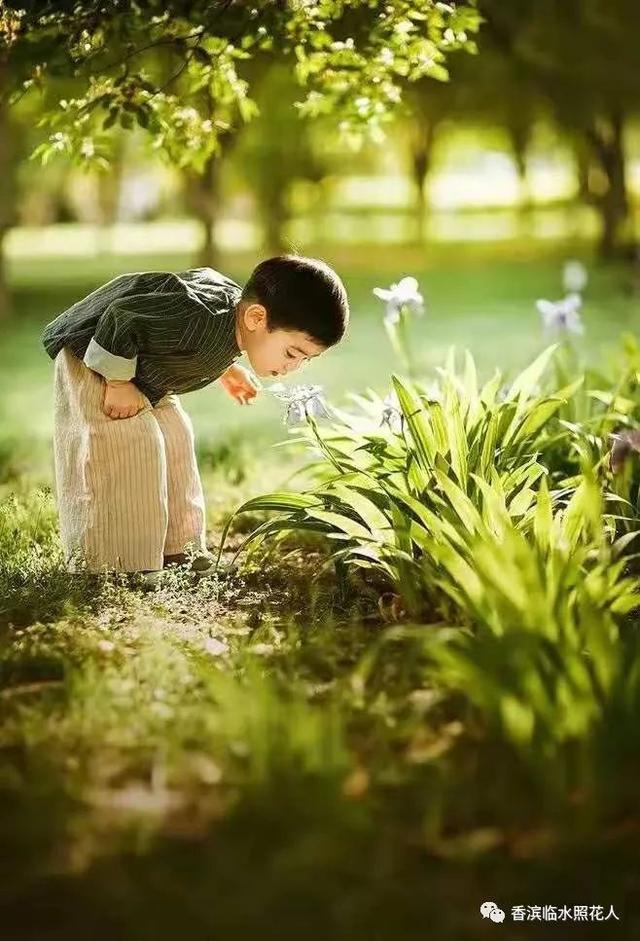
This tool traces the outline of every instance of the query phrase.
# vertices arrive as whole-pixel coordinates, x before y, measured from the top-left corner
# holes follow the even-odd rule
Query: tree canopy
[[[137,124],[151,135],[154,146],[180,166],[201,167],[217,151],[220,133],[258,113],[252,93],[252,78],[266,57],[289,61],[302,91],[295,105],[302,118],[331,114],[345,138],[355,147],[365,138],[384,140],[384,127],[401,103],[403,86],[425,76],[447,80],[446,54],[461,48],[475,50],[472,37],[481,22],[474,0],[439,2],[432,0],[279,0],[247,2],[236,0],[77,0],[0,2],[0,69],[4,74],[4,93],[14,102],[26,94],[42,93],[44,121],[49,137],[37,150],[44,161],[59,153],[84,162],[106,162],[110,145],[109,128],[119,123],[127,129]],[[60,81],[72,77],[75,89],[71,97],[60,94]]]

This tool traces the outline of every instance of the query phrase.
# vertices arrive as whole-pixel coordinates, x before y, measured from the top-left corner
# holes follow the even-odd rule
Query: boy
[[[195,456],[193,426],[179,399],[179,393],[194,391],[219,379],[225,391],[241,404],[252,401],[258,391],[249,371],[234,363],[244,352],[257,376],[282,376],[342,340],[350,317],[346,292],[338,275],[321,260],[289,254],[266,259],[256,266],[244,288],[210,267],[176,273],[152,271],[117,276],[55,318],[41,333],[45,349],[54,362],[54,469],[61,538],[68,570],[141,572],[147,585],[154,586],[164,566],[186,561],[188,549],[195,553],[191,567],[201,574],[214,564],[205,544],[205,504]]]

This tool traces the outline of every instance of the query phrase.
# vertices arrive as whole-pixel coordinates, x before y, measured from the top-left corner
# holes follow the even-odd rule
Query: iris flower
[[[287,425],[294,425],[305,421],[309,417],[324,417],[331,418],[332,416],[324,400],[321,385],[298,385],[288,388],[282,383],[275,383],[265,389],[286,404],[283,423]]]
[[[399,322],[401,309],[405,308],[412,313],[419,315],[424,314],[424,300],[418,289],[417,279],[413,277],[404,277],[396,284],[392,284],[389,289],[373,288],[373,294],[385,302],[386,308],[385,321],[390,324]]]
[[[385,425],[393,432],[397,434],[401,433],[402,427],[402,412],[395,392],[391,392],[383,399],[380,425]]]
[[[571,293],[561,300],[554,302],[542,299],[536,301],[536,307],[542,317],[545,331],[550,332],[558,332],[582,334],[584,329],[579,312],[582,302],[580,295],[576,293]]]
[[[567,293],[582,293],[587,284],[588,278],[587,268],[578,260],[569,260],[565,262],[563,270],[563,282],[564,288]]]

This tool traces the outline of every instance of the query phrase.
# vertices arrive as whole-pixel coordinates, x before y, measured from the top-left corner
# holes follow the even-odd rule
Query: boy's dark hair
[[[263,305],[267,312],[268,330],[291,329],[307,333],[313,340],[327,347],[337,344],[344,336],[349,318],[349,309],[346,291],[340,278],[329,265],[318,259],[289,254],[284,254],[264,260],[255,267],[242,291],[241,301],[253,300]]]

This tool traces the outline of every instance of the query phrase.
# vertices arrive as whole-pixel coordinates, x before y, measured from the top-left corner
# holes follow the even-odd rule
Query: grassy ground
[[[155,595],[141,594],[124,579],[69,576],[62,565],[49,461],[51,363],[37,343],[39,331],[57,312],[123,266],[116,257],[80,267],[70,261],[13,267],[18,313],[0,348],[0,445],[2,500],[0,507],[0,881],[4,938],[146,938],[239,936],[337,938],[483,938],[498,930],[512,939],[566,935],[567,927],[510,922],[496,929],[478,915],[481,902],[494,899],[506,911],[514,905],[613,904],[620,920],[571,926],[576,937],[636,937],[640,928],[634,779],[586,805],[578,793],[563,798],[557,775],[531,769],[487,736],[463,703],[438,697],[412,644],[388,644],[370,665],[387,628],[377,603],[383,586],[370,579],[321,571],[323,546],[308,538],[196,583],[181,570]],[[541,345],[534,298],[559,296],[561,255],[532,258],[526,247],[508,255],[459,247],[424,258],[406,253],[322,253],[344,274],[354,315],[349,341],[299,376],[323,383],[331,400],[344,404],[348,390],[386,387],[392,365],[372,288],[411,273],[419,278],[429,305],[418,336],[426,365],[437,366],[450,342],[472,348],[484,370],[521,365]],[[194,419],[208,505],[209,542],[216,546],[223,520],[242,499],[280,484],[298,464],[270,445],[284,434],[271,400],[240,410],[214,386],[182,398]],[[623,329],[634,330],[637,307],[622,269],[594,270],[587,295],[585,355],[600,362]],[[242,282],[254,259],[228,258],[223,269]],[[128,268],[179,267],[188,260],[139,258]],[[228,550],[239,546],[243,533],[237,526]]]

